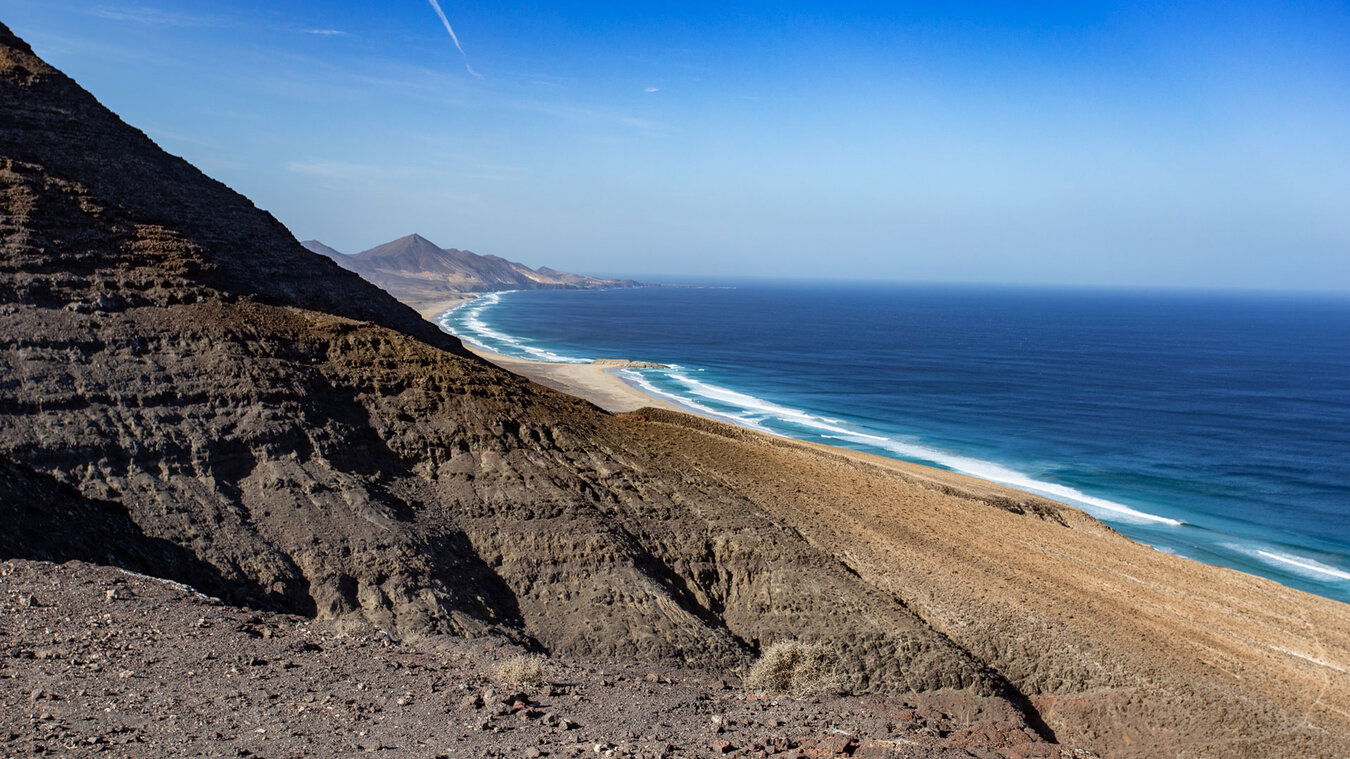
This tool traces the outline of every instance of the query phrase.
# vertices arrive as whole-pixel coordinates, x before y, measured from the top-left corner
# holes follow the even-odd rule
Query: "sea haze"
[[[934,465],[1035,491],[1077,505],[1139,541],[1201,561],[1232,567],[1343,601],[1350,601],[1350,297],[1323,296],[743,282],[723,287],[517,292],[484,296],[442,316],[442,327],[472,342],[508,355],[547,361],[629,358],[671,364],[671,369],[618,372],[626,382],[694,411],[771,432]]]

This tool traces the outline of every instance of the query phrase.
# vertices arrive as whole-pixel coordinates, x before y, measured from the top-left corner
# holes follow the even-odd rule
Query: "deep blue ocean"
[[[961,471],[1073,503],[1138,541],[1201,561],[1235,568],[1350,603],[1350,297],[862,284],[739,282],[730,286],[582,291],[524,291],[483,296],[443,315],[441,326],[469,341],[510,356],[557,361],[621,358],[669,363],[671,369],[617,372],[628,383],[699,413],[767,431]]]

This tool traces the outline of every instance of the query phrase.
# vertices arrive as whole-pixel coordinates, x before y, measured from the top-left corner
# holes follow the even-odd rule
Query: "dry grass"
[[[547,684],[550,672],[546,660],[543,656],[534,654],[516,656],[505,661],[498,666],[496,673],[499,680],[504,683],[535,686]]]
[[[837,671],[837,657],[832,649],[822,644],[806,644],[794,641],[780,641],[769,646],[751,667],[745,681],[747,689],[757,691],[801,697],[837,693],[840,688],[840,681]]]

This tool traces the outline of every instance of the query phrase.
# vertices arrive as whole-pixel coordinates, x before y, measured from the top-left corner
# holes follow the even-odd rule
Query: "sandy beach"
[[[556,390],[585,399],[607,411],[617,413],[633,411],[646,406],[678,411],[687,411],[656,397],[646,394],[622,381],[611,373],[624,365],[624,360],[605,359],[593,364],[548,363],[509,357],[466,343],[465,347],[482,358],[504,369]],[[436,318],[447,310],[475,297],[471,293],[434,301],[413,301],[407,302],[429,321],[436,323]]]
[[[402,301],[414,309],[427,321],[436,323],[436,317],[453,307],[476,297],[476,295],[464,293],[465,294],[449,294],[445,297],[431,300],[416,300],[408,299]]]
[[[676,411],[687,411],[656,397],[646,394],[622,381],[611,373],[616,370],[613,364],[572,364],[539,362],[503,356],[466,343],[466,347],[475,354],[502,368],[559,391],[585,399],[607,411],[617,413],[633,411],[645,407],[656,407]]]
[[[627,413],[643,408],[656,408],[703,417],[694,410],[683,407],[644,392],[624,382],[612,373],[623,365],[625,360],[601,359],[591,364],[550,363],[505,356],[465,342],[465,347],[476,355],[506,370],[558,391],[584,399],[611,413]],[[738,426],[739,436],[756,438],[779,445],[794,446],[897,473],[911,480],[940,489],[954,489],[970,497],[1020,500],[1044,498],[1026,491],[968,475],[870,453],[782,436]],[[442,300],[408,303],[432,323],[447,310],[474,298],[472,293]],[[716,425],[730,425],[725,419],[713,418]]]

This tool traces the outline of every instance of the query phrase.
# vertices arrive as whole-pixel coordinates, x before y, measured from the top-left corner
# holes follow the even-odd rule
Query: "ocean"
[[[744,281],[705,287],[654,287],[598,291],[523,291],[483,295],[439,317],[443,329],[495,352],[540,361],[582,362],[601,357],[668,363],[669,369],[617,371],[623,381],[693,412],[766,431],[955,470],[1074,504],[1134,539],[1166,552],[1267,577],[1290,586],[1350,603],[1350,297],[1337,296]]]

